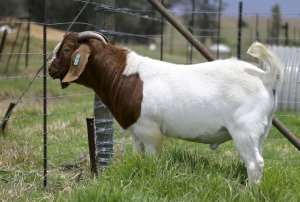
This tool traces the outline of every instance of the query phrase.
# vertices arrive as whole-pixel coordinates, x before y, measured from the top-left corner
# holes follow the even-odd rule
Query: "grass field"
[[[207,145],[165,138],[163,151],[158,157],[136,155],[132,154],[131,139],[129,134],[115,135],[115,141],[123,143],[115,145],[116,154],[113,158],[110,165],[95,178],[89,171],[88,151],[85,118],[93,116],[93,105],[94,95],[92,91],[81,86],[72,85],[63,92],[60,88],[59,81],[48,80],[48,169],[48,187],[43,189],[43,164],[42,81],[41,75],[32,85],[12,115],[5,134],[0,134],[0,201],[7,201],[300,201],[300,185],[299,170],[300,160],[299,151],[292,146],[275,128],[271,128],[268,138],[265,142],[264,147],[265,166],[263,179],[261,184],[251,187],[246,186],[246,171],[231,142],[224,143],[215,151],[210,151]],[[2,119],[10,102],[17,99],[22,93],[41,64],[41,55],[33,55],[30,59],[30,67],[26,69],[22,67],[0,78],[0,116]],[[295,134],[299,134],[300,115],[295,112],[278,112],[277,115]],[[165,57],[167,61],[186,61],[185,49],[178,49],[173,56],[166,51]],[[150,52],[144,46],[133,45],[133,49],[140,53],[158,58],[159,52]],[[41,39],[32,36],[32,47],[31,52],[41,53]],[[55,40],[49,40],[48,48],[50,52],[56,44]],[[177,35],[177,47],[187,43]],[[85,160],[73,167],[67,165],[75,164],[80,158]],[[4,63],[0,63],[0,71],[3,67]]]

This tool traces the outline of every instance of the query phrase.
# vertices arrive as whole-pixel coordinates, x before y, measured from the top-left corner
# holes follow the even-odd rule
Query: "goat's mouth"
[[[61,71],[59,71],[59,66],[56,62],[55,59],[53,62],[52,60],[49,64],[48,73],[53,79],[60,79],[61,77]]]
[[[60,79],[60,73],[58,72],[53,72],[49,71],[49,75],[54,79]]]
[[[71,83],[62,82],[63,78],[64,78],[59,71],[55,71],[50,67],[48,71],[48,72],[50,76],[51,77],[55,80],[56,79],[60,79],[60,81],[62,89],[63,89],[69,86],[70,84]]]
[[[53,65],[51,65],[48,70],[49,75],[54,79],[58,79],[62,80],[63,78],[63,76],[62,76],[60,71],[57,71],[57,68],[52,66]]]

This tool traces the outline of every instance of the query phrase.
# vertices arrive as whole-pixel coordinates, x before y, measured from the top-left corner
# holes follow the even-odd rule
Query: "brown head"
[[[91,47],[86,42],[91,39],[95,39],[106,45],[108,41],[105,36],[99,33],[88,31],[84,32],[78,33],[73,32],[67,33],[64,37],[61,42],[58,43],[54,50],[48,71],[50,76],[54,79],[60,79],[62,88],[66,88],[69,84],[69,83],[74,81],[78,79],[83,72],[91,54]]]
[[[53,56],[49,68],[49,75],[54,79],[60,79],[62,88],[66,88],[71,82],[77,83],[93,89],[112,113],[121,126],[125,129],[137,121],[141,112],[141,107],[143,87],[143,83],[138,74],[127,75],[122,75],[126,65],[128,50],[108,44],[104,36],[93,32],[86,32],[76,33],[72,32],[65,35],[64,39],[57,45],[53,52]]]

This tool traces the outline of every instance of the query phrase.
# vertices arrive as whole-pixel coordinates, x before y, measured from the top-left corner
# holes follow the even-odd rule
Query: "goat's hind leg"
[[[239,154],[243,160],[246,166],[247,170],[248,177],[248,181],[250,184],[254,182],[259,183],[261,179],[264,165],[264,161],[262,156],[261,153],[261,141],[260,134],[254,134],[254,132],[250,129],[246,130],[245,128],[240,130],[235,130],[233,133],[231,130],[232,137],[236,148]]]

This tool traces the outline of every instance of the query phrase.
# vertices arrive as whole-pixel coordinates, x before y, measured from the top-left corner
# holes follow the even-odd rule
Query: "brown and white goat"
[[[132,51],[109,44],[103,35],[92,32],[84,32],[80,33],[68,33],[54,50],[52,59],[50,63],[49,74],[55,79],[60,79],[63,89],[71,83],[77,83],[93,89],[112,113],[119,124],[133,134],[135,150],[139,150],[154,154],[161,150],[163,135],[186,140],[209,144],[211,149],[216,149],[218,145],[232,139],[239,154],[246,164],[249,180],[258,182],[261,178],[264,161],[262,155],[262,143],[269,130],[276,106],[276,99],[278,87],[281,83],[282,73],[280,64],[276,57],[260,43],[254,43],[248,50],[249,54],[260,59],[269,65],[269,69],[264,71],[250,64],[233,58],[229,59],[192,65],[178,65],[160,61],[141,56]]]

